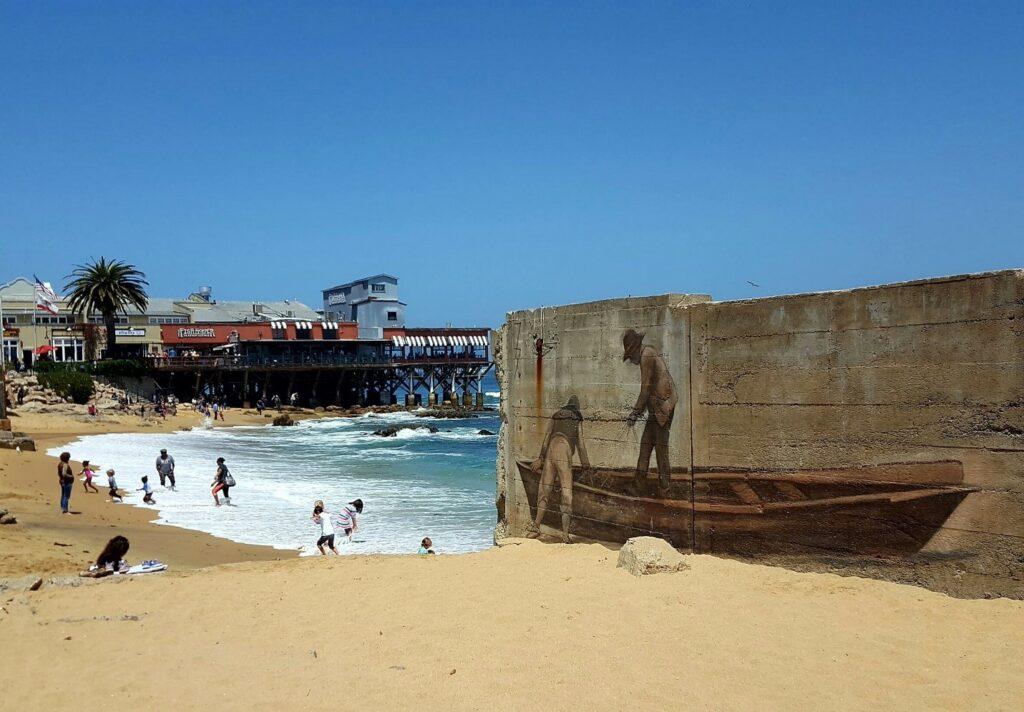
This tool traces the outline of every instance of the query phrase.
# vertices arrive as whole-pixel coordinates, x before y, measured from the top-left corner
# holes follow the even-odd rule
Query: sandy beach
[[[464,556],[312,558],[239,564],[11,596],[3,602],[0,688],[12,709],[99,708],[273,709],[342,704],[370,710],[423,709],[699,709],[703,710],[830,709],[1013,710],[1024,704],[1024,603],[1009,600],[965,601],[914,588],[863,579],[800,573],[702,556],[689,557],[689,571],[638,578],[615,566],[617,553],[600,545],[551,545],[519,540],[509,546]],[[55,676],[52,660],[64,661]]]
[[[77,514],[64,517],[59,510],[59,490],[56,477],[56,459],[44,454],[48,448],[63,445],[84,434],[119,432],[169,432],[201,425],[199,415],[181,408],[177,417],[140,419],[137,415],[103,415],[95,421],[79,416],[27,413],[12,418],[12,428],[35,438],[37,452],[0,451],[0,508],[7,509],[18,518],[18,525],[4,527],[0,534],[0,577],[75,573],[87,567],[114,533],[126,535],[132,543],[132,560],[160,559],[177,570],[222,563],[287,557],[290,553],[266,547],[243,545],[198,532],[150,524],[158,515],[143,508],[111,503],[107,494],[103,470],[118,463],[99,463],[102,467],[96,481],[100,494],[86,493],[78,481],[74,487],[71,510]],[[266,424],[270,420],[251,411],[228,410],[223,426]],[[124,488],[139,486],[122,475],[119,484]],[[75,472],[80,471],[81,455],[73,453]],[[295,414],[295,418],[312,417],[313,413]]]
[[[55,460],[41,452],[83,433],[170,430],[197,425],[192,413],[157,422],[126,415],[95,423],[51,415],[24,415],[14,426],[35,436],[39,452],[0,451],[0,503],[20,519],[0,532],[0,576],[70,574],[84,568],[115,531],[131,539],[131,560],[158,558],[170,564],[170,572],[142,577],[84,581],[78,587],[45,586],[35,592],[4,592],[0,598],[0,688],[14,709],[128,707],[196,709],[271,709],[344,700],[365,709],[590,709],[792,709],[795,703],[818,709],[1020,709],[1024,700],[1024,601],[959,600],[917,588],[858,578],[803,573],[703,556],[688,556],[689,571],[637,578],[616,567],[617,550],[598,544],[554,545],[519,539],[480,553],[457,556],[359,556],[299,559],[277,549],[242,545],[180,528],[151,525],[154,514],[75,489],[71,516],[61,516],[56,505]],[[256,415],[229,411],[227,425],[267,422]],[[68,661],[54,676],[53,659]]]

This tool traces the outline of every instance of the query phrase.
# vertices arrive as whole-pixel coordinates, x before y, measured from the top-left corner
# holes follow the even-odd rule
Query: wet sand
[[[75,440],[79,435],[112,432],[168,432],[202,425],[199,415],[182,410],[175,418],[142,420],[136,415],[103,416],[95,422],[79,416],[31,413],[12,418],[12,429],[25,432],[36,440],[37,452],[0,451],[0,508],[7,509],[18,518],[18,524],[0,528],[0,577],[75,573],[89,566],[109,539],[119,533],[131,541],[130,561],[158,559],[175,568],[192,568],[230,562],[274,559],[294,556],[289,552],[265,547],[244,545],[199,532],[151,524],[158,514],[139,507],[112,503],[107,495],[105,469],[118,463],[104,463],[95,481],[100,493],[86,493],[80,481],[75,482],[71,503],[72,515],[62,515],[59,510],[60,493],[56,475],[56,458],[46,456],[45,450]],[[229,410],[220,426],[267,424],[269,420],[252,412]],[[119,485],[124,489],[139,487],[137,479],[119,475]],[[72,453],[75,472],[80,472],[80,460],[89,453]]]

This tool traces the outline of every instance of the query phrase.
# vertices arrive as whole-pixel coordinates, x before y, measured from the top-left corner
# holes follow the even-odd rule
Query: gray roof
[[[324,289],[323,292],[333,291],[347,287],[350,287],[358,283],[367,282],[380,278],[385,278],[393,280],[397,283],[398,279],[396,276],[385,273],[382,273],[366,277],[365,277]]]
[[[177,315],[190,317],[191,321],[197,323],[211,323],[264,321],[276,319],[295,319],[313,321],[319,319],[319,312],[305,304],[294,300],[262,301],[256,300],[252,301],[236,300],[206,302],[199,300],[150,297],[144,314],[155,316]],[[0,296],[11,300],[34,301],[34,282],[20,276],[7,284],[0,284]],[[130,316],[144,313],[134,307],[128,307],[127,312]],[[253,303],[261,305],[260,314],[254,314]]]

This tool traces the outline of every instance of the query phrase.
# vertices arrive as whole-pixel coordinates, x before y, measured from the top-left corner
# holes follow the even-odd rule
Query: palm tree
[[[68,307],[73,312],[82,314],[86,317],[95,312],[102,316],[106,329],[106,356],[114,356],[116,345],[116,334],[115,329],[117,312],[127,313],[127,306],[133,306],[144,312],[148,303],[148,296],[145,289],[148,285],[144,274],[134,266],[118,260],[109,260],[102,257],[97,261],[84,265],[78,265],[67,278],[69,282],[63,287],[68,296]]]

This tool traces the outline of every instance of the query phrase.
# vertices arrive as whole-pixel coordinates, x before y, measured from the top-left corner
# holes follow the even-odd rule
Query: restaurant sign
[[[124,329],[115,329],[115,335],[118,337],[144,337],[146,333],[144,328],[126,328]]]
[[[179,328],[177,333],[179,338],[216,338],[215,330],[212,328]]]

